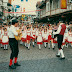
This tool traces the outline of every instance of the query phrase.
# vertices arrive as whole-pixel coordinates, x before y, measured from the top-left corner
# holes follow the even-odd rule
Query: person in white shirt
[[[59,21],[59,26],[57,31],[52,33],[55,35],[58,34],[57,38],[58,46],[58,50],[59,48],[58,52],[59,53],[55,56],[60,57],[61,54],[61,59],[65,59],[65,57],[61,46],[62,46],[63,39],[64,35],[65,32],[69,32],[68,31],[65,24],[64,25],[63,21]]]
[[[11,49],[11,55],[10,55],[10,63],[9,63],[9,67],[10,69],[16,69],[16,66],[21,66],[17,63],[18,53],[19,53],[19,48],[18,48],[18,41],[15,39],[15,34],[17,36],[20,35],[20,33],[16,32],[16,28],[18,26],[18,21],[16,19],[12,20],[12,24],[10,28],[8,36],[9,35],[9,44]],[[14,65],[12,64],[13,59],[14,59]],[[15,58],[15,59],[14,58]]]

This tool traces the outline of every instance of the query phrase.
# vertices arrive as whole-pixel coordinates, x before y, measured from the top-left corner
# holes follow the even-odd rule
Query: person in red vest
[[[61,45],[62,47],[63,37],[64,37],[64,33],[68,32],[68,31],[65,24],[64,25],[63,21],[59,21],[59,26],[57,31],[52,33],[55,35],[58,34],[57,38],[58,46],[58,54],[55,56],[60,57],[61,55],[61,59],[65,59],[65,58]]]

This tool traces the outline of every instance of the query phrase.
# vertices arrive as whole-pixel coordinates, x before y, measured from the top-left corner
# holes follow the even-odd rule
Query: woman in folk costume
[[[40,44],[41,46],[42,44],[42,40],[43,42],[42,37],[42,32],[40,27],[39,30],[36,35],[37,35],[37,43],[39,47],[40,50],[41,48]]]
[[[36,38],[36,31],[33,25],[33,28],[31,32],[33,33],[31,33],[32,35],[32,39],[33,47],[35,47],[34,44],[34,42]]]
[[[21,40],[24,44],[25,42],[25,48],[26,46],[26,38],[27,36],[25,28],[22,32],[22,36]]]
[[[70,27],[70,29],[68,33],[68,37],[67,42],[71,44],[71,48],[72,46],[72,27]]]
[[[0,46],[2,49],[2,34],[3,30],[2,32],[2,26],[0,26]]]
[[[8,50],[8,45],[9,39],[8,35],[7,28],[4,28],[4,32],[2,34],[2,45],[4,45],[4,50]]]
[[[42,33],[44,45],[45,49],[46,47],[46,43],[48,43],[48,32],[47,28],[45,28],[43,33]]]
[[[30,27],[27,27],[27,38],[26,36],[27,46],[28,50],[30,50],[30,44],[31,36],[31,32]]]
[[[54,48],[54,47],[52,35],[52,26],[49,26],[49,31],[48,29],[49,34],[48,39],[48,47],[50,50],[50,40],[51,42],[53,50]]]

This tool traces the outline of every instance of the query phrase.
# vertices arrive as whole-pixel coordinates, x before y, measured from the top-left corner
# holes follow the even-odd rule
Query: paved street
[[[10,53],[10,48],[8,51],[4,51],[4,50],[0,48],[0,72],[71,72],[72,70],[72,48],[71,47],[67,48],[64,48],[64,51],[66,58],[65,60],[61,60],[55,56],[57,52],[57,48],[54,50],[50,49],[50,51],[47,47],[46,49],[42,46],[44,45],[40,46],[43,48],[40,50],[39,50],[37,45],[36,44],[34,49],[31,45],[31,49],[29,50],[27,50],[24,46],[20,45],[19,48],[20,49],[18,61],[21,65],[21,67],[17,67],[16,70],[11,70],[8,68]]]

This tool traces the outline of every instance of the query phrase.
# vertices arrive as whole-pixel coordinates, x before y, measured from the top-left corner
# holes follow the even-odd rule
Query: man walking
[[[64,21],[59,21],[59,26],[57,31],[52,33],[55,35],[58,34],[57,38],[58,46],[58,54],[55,56],[60,57],[61,54],[61,59],[65,59],[65,57],[63,51],[61,47],[63,41],[64,33],[67,32],[68,32],[66,26],[63,22]]]

